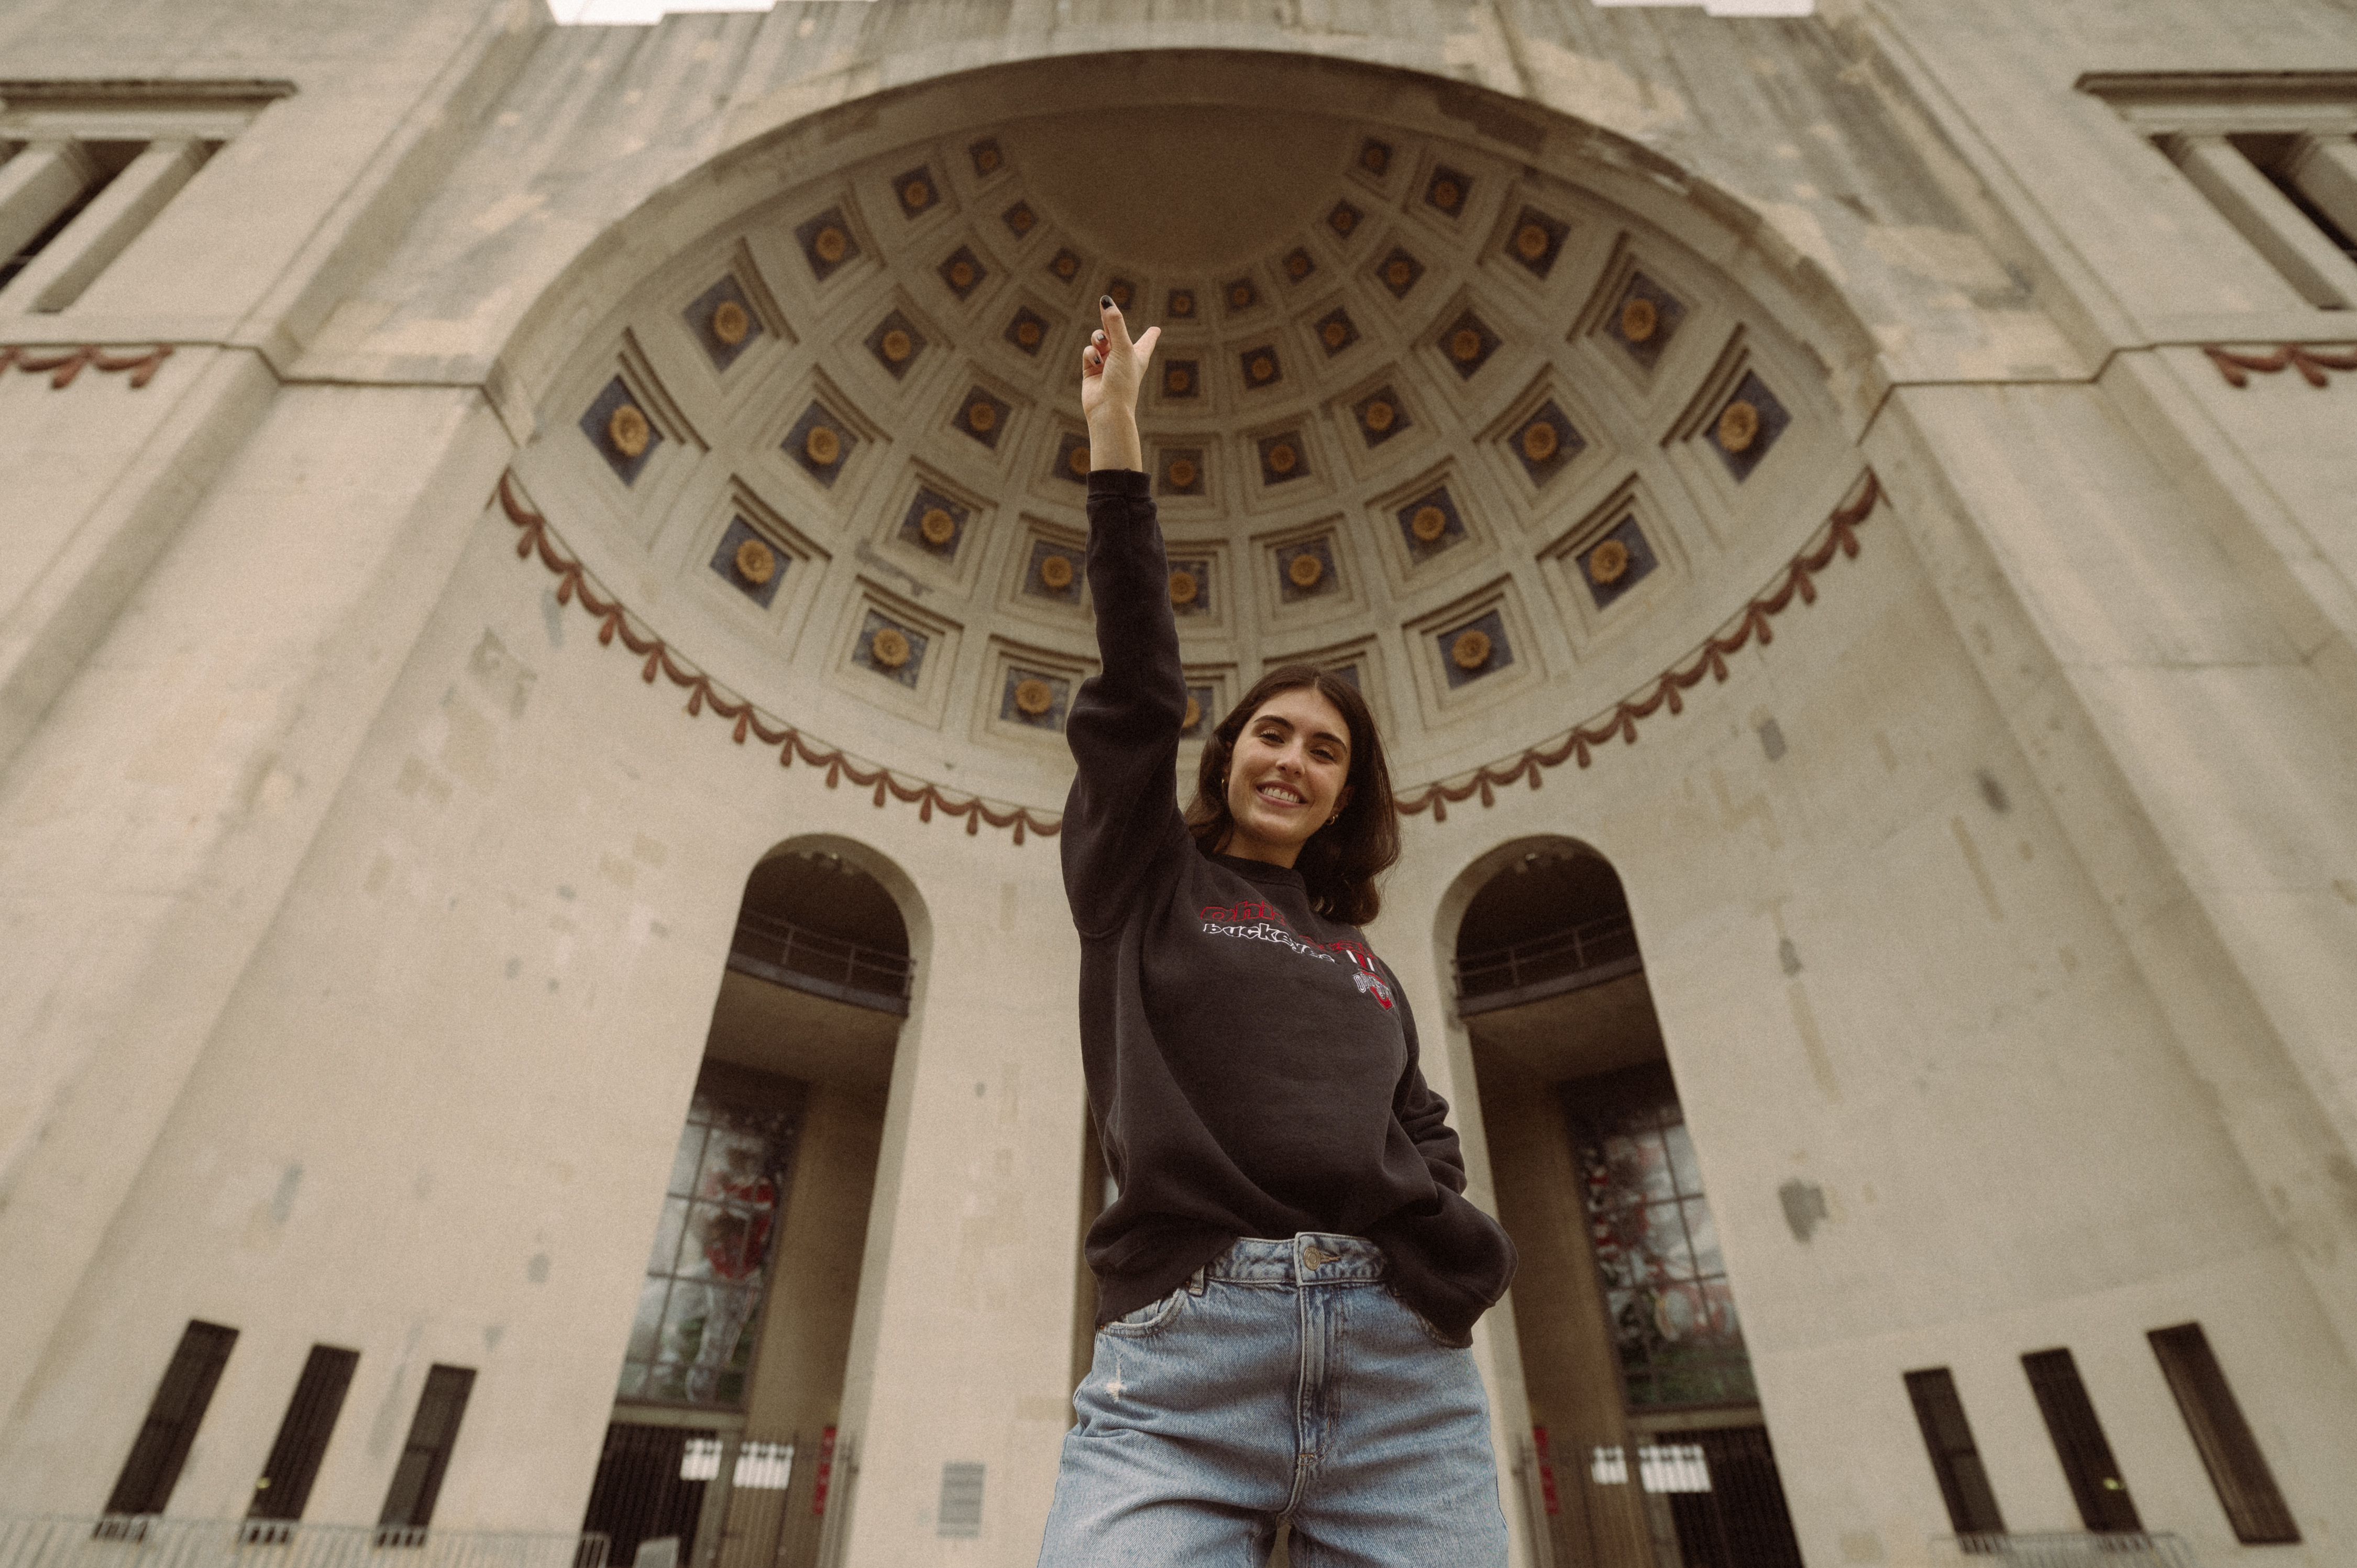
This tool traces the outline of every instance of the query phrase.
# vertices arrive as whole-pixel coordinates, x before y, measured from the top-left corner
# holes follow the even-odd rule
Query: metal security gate
[[[731,1484],[723,1534],[714,1568],[813,1568],[824,1523],[825,1498],[816,1490],[820,1477],[832,1465],[834,1435],[831,1428],[820,1443],[805,1450],[801,1434],[767,1438],[745,1437],[726,1457]]]
[[[1544,1468],[1555,1484],[1546,1521],[1558,1561],[1591,1563],[1597,1568],[1803,1568],[1765,1429],[1755,1424],[1661,1434],[1631,1446],[1599,1444],[1566,1467],[1558,1455]]]
[[[1681,1555],[1686,1568],[1803,1568],[1803,1561],[1790,1520],[1767,1432],[1756,1425],[1688,1431],[1676,1434],[1683,1444],[1700,1448],[1703,1472],[1699,1487],[1665,1488]]]
[[[681,1563],[691,1560],[707,1480],[685,1475],[701,1467],[688,1463],[690,1445],[717,1444],[718,1434],[713,1430],[615,1423],[608,1426],[583,1529],[605,1533],[610,1540],[610,1562],[619,1568],[630,1568],[642,1541],[676,1536]]]

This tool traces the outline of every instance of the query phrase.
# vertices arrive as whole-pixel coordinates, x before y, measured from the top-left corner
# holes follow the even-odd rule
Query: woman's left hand
[[[1117,414],[1133,421],[1146,364],[1159,338],[1159,327],[1149,328],[1134,341],[1128,336],[1121,311],[1107,295],[1101,300],[1102,325],[1082,351],[1082,407],[1092,429],[1103,416]]]

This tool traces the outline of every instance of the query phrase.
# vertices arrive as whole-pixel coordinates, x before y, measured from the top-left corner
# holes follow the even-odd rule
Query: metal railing
[[[716,1482],[726,1475],[728,1484],[720,1542],[708,1560],[717,1568],[813,1568],[823,1514],[812,1507],[821,1444],[805,1445],[801,1434],[763,1438],[732,1434],[711,1439],[718,1460],[707,1474]]]
[[[815,1568],[841,1568],[848,1538],[849,1518],[859,1471],[857,1441],[853,1434],[840,1434],[833,1456],[827,1509],[817,1543]]]
[[[2187,1543],[2174,1532],[2061,1532],[1975,1533],[1931,1538],[1934,1561],[1952,1563],[1998,1561],[2014,1568],[2198,1568],[2197,1561]]]
[[[1634,972],[1641,964],[1633,924],[1627,916],[1615,916],[1587,922],[1490,952],[1458,958],[1453,964],[1459,1001],[1507,997],[1525,991],[1538,996]],[[1490,1006],[1505,1004],[1501,1000],[1485,1002]]]
[[[177,1519],[152,1515],[0,1517],[0,1568],[607,1568],[608,1538],[602,1534],[519,1532],[318,1523],[291,1520]]]
[[[908,955],[859,945],[749,911],[740,913],[731,949],[731,966],[759,978],[882,1011],[907,1014],[912,963]]]

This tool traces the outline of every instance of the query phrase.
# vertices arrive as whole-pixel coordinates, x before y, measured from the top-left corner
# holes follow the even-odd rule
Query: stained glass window
[[[780,1109],[724,1098],[708,1084],[698,1086],[677,1148],[617,1391],[619,1397],[708,1407],[742,1408],[782,1203],[793,1134],[792,1116]]]
[[[1609,1326],[1631,1409],[1752,1402],[1758,1398],[1721,1251],[1683,1113],[1665,1067],[1649,1066],[1576,1082],[1565,1090]]]

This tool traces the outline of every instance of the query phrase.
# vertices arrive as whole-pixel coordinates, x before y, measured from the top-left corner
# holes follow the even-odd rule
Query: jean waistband
[[[1259,1283],[1322,1283],[1380,1280],[1388,1271],[1381,1247],[1365,1238],[1336,1234],[1306,1232],[1288,1239],[1239,1239],[1227,1251],[1203,1267],[1202,1278]]]

